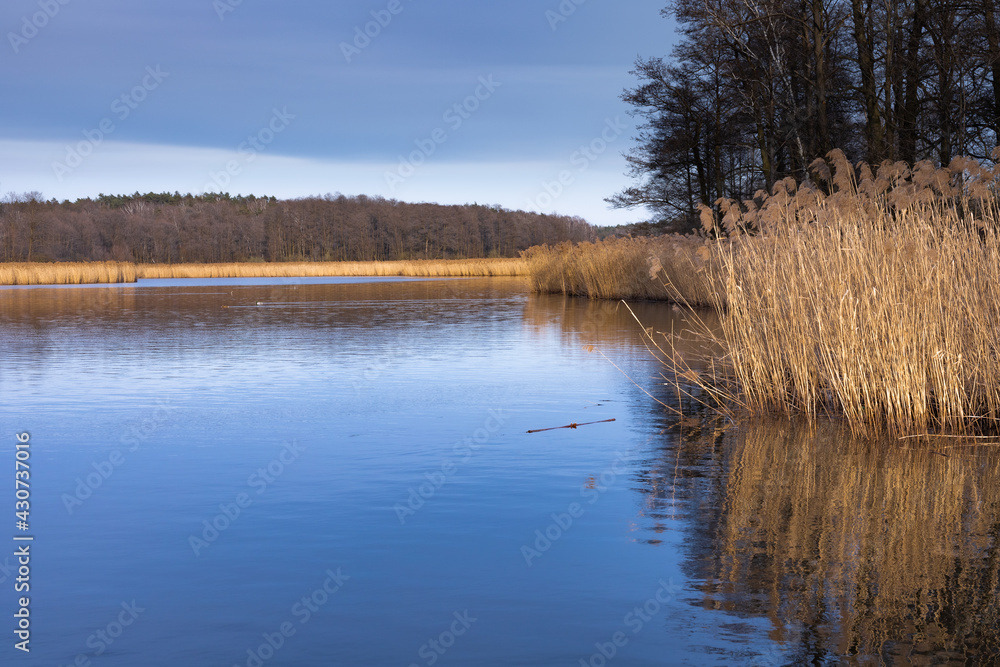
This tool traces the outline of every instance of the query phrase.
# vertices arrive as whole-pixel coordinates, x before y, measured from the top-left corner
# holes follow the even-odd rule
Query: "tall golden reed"
[[[700,327],[707,344],[725,350],[707,374],[675,361],[669,343],[659,346],[679,390],[694,381],[712,404],[730,412],[844,417],[855,432],[1000,431],[1000,195],[1000,148],[990,169],[969,158],[957,158],[941,169],[925,161],[913,165],[885,162],[874,171],[863,162],[855,169],[838,149],[812,164],[813,180],[798,183],[789,178],[745,201],[718,200],[718,213],[703,206],[702,224],[709,237],[725,230],[724,240],[673,236],[532,248],[524,253],[535,291],[621,299],[667,299],[693,306],[713,305],[723,315],[721,325]]]
[[[783,182],[759,207],[749,206],[735,215],[729,209],[723,222],[737,233],[740,227],[759,229],[758,236],[736,235],[719,249],[727,304],[720,335],[727,352],[721,374],[711,380],[749,412],[844,416],[854,432],[900,432],[994,430],[1000,425],[1000,217],[993,193],[1000,174],[964,160],[938,170],[923,162],[912,168],[886,163],[876,176],[863,166],[860,180],[838,150],[830,155],[836,171],[828,191]]]
[[[66,263],[0,263],[0,285],[22,285],[116,283],[135,282],[137,278],[135,265],[125,262],[68,262]]]
[[[205,278],[228,277],[335,277],[339,276],[462,277],[508,277],[523,276],[527,274],[527,265],[521,258],[484,258],[480,259],[376,261],[366,262],[302,262],[256,263],[182,264],[163,265],[159,264],[140,264],[137,268],[139,278]]]
[[[521,258],[490,258],[455,260],[418,260],[371,262],[236,263],[214,264],[134,264],[126,262],[30,263],[0,263],[0,285],[31,285],[135,282],[137,278],[298,277],[375,276],[442,277],[504,277],[523,276],[527,274],[527,264]]]
[[[663,237],[619,238],[573,244],[567,242],[552,246],[543,245],[530,248],[521,254],[527,263],[533,291],[545,293],[557,293],[603,299],[645,299],[659,300],[672,299],[700,306],[712,304],[717,300],[715,274],[717,269],[704,237],[668,235]]]

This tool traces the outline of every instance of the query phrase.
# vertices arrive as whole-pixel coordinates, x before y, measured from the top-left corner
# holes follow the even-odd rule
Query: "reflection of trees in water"
[[[129,285],[110,287],[72,287],[6,288],[0,291],[0,320],[5,324],[26,324],[30,326],[45,326],[55,317],[84,315],[88,318],[101,317],[114,317],[134,310],[136,302],[136,287]]]
[[[624,303],[620,301],[600,300],[558,295],[545,295],[533,294],[524,305],[524,321],[531,331],[541,334],[558,331],[569,345],[592,345],[602,352],[610,352],[613,348],[613,361],[626,357],[636,360],[638,366],[648,367],[649,372],[632,379],[652,391],[657,377],[669,371],[657,359],[661,353],[651,346],[651,339],[663,347],[668,333],[673,343],[672,350],[695,370],[703,371],[720,350],[711,346],[704,337],[695,332],[707,327],[718,328],[718,316],[712,311],[697,311],[696,317],[665,302],[640,301]],[[676,403],[676,396],[657,397],[669,404]]]
[[[532,294],[525,305],[524,320],[532,328],[538,330],[556,329],[564,334],[575,338],[574,342],[589,344],[632,342],[641,344],[641,328],[625,306],[620,301],[598,300],[558,295]],[[665,327],[678,320],[679,313],[671,309],[669,305],[661,302],[639,302],[628,304],[646,326]]]
[[[752,424],[724,431],[709,423],[696,428],[690,422],[654,467],[642,476],[652,531],[663,530],[669,518],[681,518],[691,531],[688,575],[701,583],[702,604],[707,608],[769,617],[772,639],[787,644],[794,664],[826,664],[837,660],[859,664],[991,664],[1000,654],[1000,450],[990,447],[909,451],[895,443],[880,445],[852,440],[847,432],[834,425]]]

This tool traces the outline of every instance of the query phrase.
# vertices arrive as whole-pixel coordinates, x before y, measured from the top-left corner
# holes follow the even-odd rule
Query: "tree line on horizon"
[[[744,201],[787,177],[808,181],[810,163],[839,147],[853,164],[863,160],[875,168],[885,161],[947,165],[956,156],[968,156],[987,163],[1000,138],[1000,29],[995,0],[972,0],[962,3],[932,0],[671,0],[661,14],[677,23],[678,38],[670,58],[638,58],[633,73],[640,83],[621,95],[641,120],[636,146],[626,155],[635,184],[607,200],[617,208],[648,207],[660,229],[684,232],[698,227],[698,205],[712,206],[721,198]]]
[[[597,230],[581,218],[510,210],[498,206],[407,203],[377,197],[333,195],[281,201],[273,197],[156,193],[125,195],[106,195],[69,202],[46,201],[35,192],[7,195],[0,203],[0,262],[37,261],[124,261],[147,263],[282,261],[366,261],[492,257],[513,257],[532,245],[592,240]]]

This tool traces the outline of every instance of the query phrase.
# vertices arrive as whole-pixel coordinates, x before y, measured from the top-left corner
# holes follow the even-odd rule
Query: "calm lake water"
[[[0,289],[0,432],[5,460],[0,506],[8,508],[7,548],[0,551],[0,612],[17,612],[15,535],[34,535],[30,548],[30,654],[17,651],[12,631],[0,649],[1,664],[109,666],[566,665],[994,664],[1000,647],[1000,461],[995,447],[911,451],[908,444],[858,443],[833,425],[816,430],[784,424],[730,424],[694,415],[680,421],[631,381],[666,403],[675,401],[631,314],[616,304],[530,294],[519,280],[158,280],[110,287]],[[15,433],[30,432],[30,531],[15,529]],[[656,331],[682,331],[689,323],[663,304],[636,304],[636,315]],[[528,434],[534,429],[603,422]]]

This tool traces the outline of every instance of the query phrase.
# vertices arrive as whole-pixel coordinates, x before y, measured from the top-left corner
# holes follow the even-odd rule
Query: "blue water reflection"
[[[613,304],[531,295],[518,280],[339,280],[251,282],[159,281],[155,284],[61,290],[38,288],[0,292],[0,426],[11,452],[14,432],[30,431],[33,445],[32,653],[14,664],[71,664],[80,656],[96,665],[557,665],[784,664],[785,646],[769,638],[770,622],[762,615],[704,605],[703,576],[691,567],[713,544],[701,545],[689,499],[698,482],[674,490],[676,436],[661,408],[601,356],[582,347],[593,343],[636,381],[655,388],[660,369],[644,346],[632,316]],[[661,331],[685,326],[679,315],[658,304],[638,305],[643,322]],[[702,451],[703,461],[684,462],[684,479],[725,475],[725,462]],[[528,435],[526,430],[611,419],[616,421]],[[0,604],[15,609],[9,578]],[[143,609],[122,626],[121,613]]]

